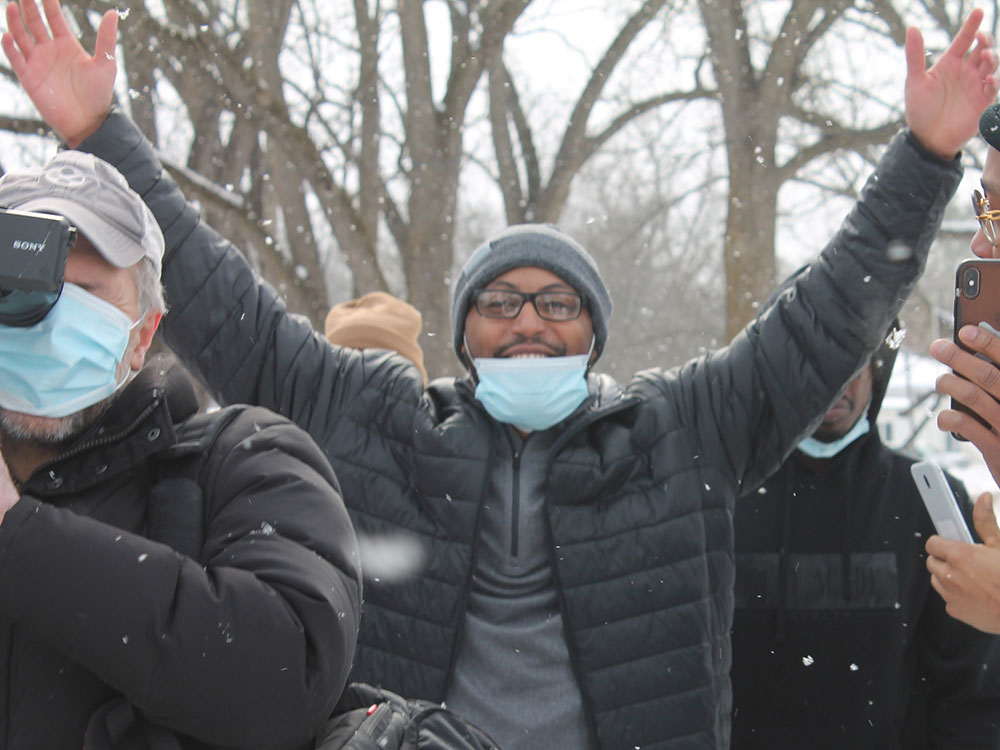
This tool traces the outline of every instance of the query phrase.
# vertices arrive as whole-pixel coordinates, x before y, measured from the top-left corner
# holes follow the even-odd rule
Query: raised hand
[[[113,9],[105,13],[99,26],[94,56],[88,54],[71,31],[61,10],[58,0],[42,0],[48,27],[35,0],[21,0],[20,4],[11,1],[6,8],[7,31],[2,38],[3,49],[18,79],[41,115],[58,136],[73,148],[100,126],[109,111],[112,99],[116,72],[115,54],[118,14]]]
[[[947,50],[929,70],[925,68],[924,45],[921,33],[915,28],[907,29],[906,41],[907,79],[905,90],[905,119],[912,132],[926,148],[945,159],[952,159],[969,139],[977,133],[980,114],[996,99],[999,85],[996,74],[998,59],[992,36],[978,30],[983,17],[982,9],[975,9],[970,14]]]

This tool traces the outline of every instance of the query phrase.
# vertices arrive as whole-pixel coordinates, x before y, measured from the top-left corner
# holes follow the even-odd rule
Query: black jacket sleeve
[[[302,316],[289,315],[279,294],[266,281],[259,280],[237,248],[202,221],[159,162],[150,143],[124,114],[112,112],[99,130],[79,146],[116,166],[149,206],[164,232],[166,247],[163,275],[169,309],[162,328],[165,341],[223,404],[246,403],[263,406],[291,419],[312,435],[320,445],[327,446],[338,423],[351,418],[362,427],[372,421],[371,410],[383,411],[402,400],[412,407],[421,397],[424,381],[411,361],[397,354],[374,350],[363,351],[333,346]]]
[[[209,743],[244,748],[301,746],[329,713],[344,686],[352,662],[360,619],[361,584],[356,540],[331,469],[314,443],[296,427],[260,408],[244,410],[221,431],[200,472],[207,513],[204,566],[166,546],[54,505],[23,497],[0,523],[0,606],[5,616],[93,672],[135,704],[151,722]]]
[[[945,162],[926,151],[909,132],[900,133],[892,142],[839,231],[812,263],[726,347],[688,364],[676,374],[685,397],[681,419],[699,430],[701,443],[724,451],[726,479],[741,489],[758,486],[812,429],[846,383],[867,363],[922,272],[928,251],[946,206],[962,175],[959,161]]]

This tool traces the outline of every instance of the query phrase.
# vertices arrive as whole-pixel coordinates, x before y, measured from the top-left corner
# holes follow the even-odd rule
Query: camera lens
[[[968,299],[974,299],[979,295],[980,289],[980,273],[978,268],[970,267],[965,270],[962,280],[962,295]]]

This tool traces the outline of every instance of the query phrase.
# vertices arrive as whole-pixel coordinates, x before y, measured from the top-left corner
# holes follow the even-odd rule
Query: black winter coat
[[[360,580],[356,540],[331,469],[311,439],[281,417],[257,407],[235,407],[219,414],[192,416],[196,404],[190,384],[175,373],[164,379],[159,364],[151,364],[124,390],[98,424],[59,457],[39,469],[21,488],[21,497],[0,523],[0,747],[10,750],[80,750],[91,717],[86,747],[95,750],[139,746],[108,741],[116,716],[130,703],[141,717],[131,730],[145,736],[153,725],[175,732],[184,748],[310,748],[309,738],[337,701],[350,668],[360,614]],[[164,502],[190,497],[190,488],[160,483],[157,472],[173,478],[169,455],[226,419],[200,462],[204,543],[200,561],[146,538],[150,491],[168,490]]]
[[[765,748],[857,749],[996,748],[1000,745],[1000,639],[980,632],[948,616],[942,598],[931,588],[923,543],[935,531],[909,471],[914,460],[884,447],[875,428],[816,469],[795,452],[759,490],[737,500],[734,518],[737,569],[733,634],[733,750]],[[875,424],[895,353],[882,347],[868,419]],[[961,484],[952,480],[959,501],[968,509],[968,498]]]
[[[559,426],[550,454],[546,500],[554,578],[572,662],[594,743],[604,748],[723,748],[728,745],[730,716],[729,649],[733,578],[732,507],[741,486],[759,484],[780,462],[867,358],[921,271],[927,248],[960,175],[959,163],[944,163],[923,151],[911,136],[897,138],[859,205],[809,274],[724,349],[675,369],[642,372],[623,390],[606,377],[593,377],[591,400]],[[405,581],[369,581],[354,676],[409,696],[441,700],[447,691],[461,633],[482,508],[501,428],[477,403],[469,379],[441,379],[424,391],[418,370],[398,355],[333,347],[305,321],[286,314],[278,293],[255,278],[238,251],[199,221],[134,128],[122,115],[114,114],[81,147],[116,165],[152,209],[165,232],[168,247],[164,275],[171,311],[165,324],[168,341],[222,401],[267,405],[297,422],[323,446],[343,485],[346,502],[358,529],[369,534],[408,533],[419,539],[427,555],[422,575]],[[892,261],[884,250],[895,239],[915,249],[909,260]]]

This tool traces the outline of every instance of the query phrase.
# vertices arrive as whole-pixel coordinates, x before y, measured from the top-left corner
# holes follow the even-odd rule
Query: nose
[[[539,315],[532,301],[526,301],[514,322],[513,329],[526,335],[530,333],[535,333],[545,328],[545,322]]]
[[[970,248],[975,255],[982,258],[989,258],[1000,257],[1000,248],[990,243],[981,227],[980,226],[970,243]]]

